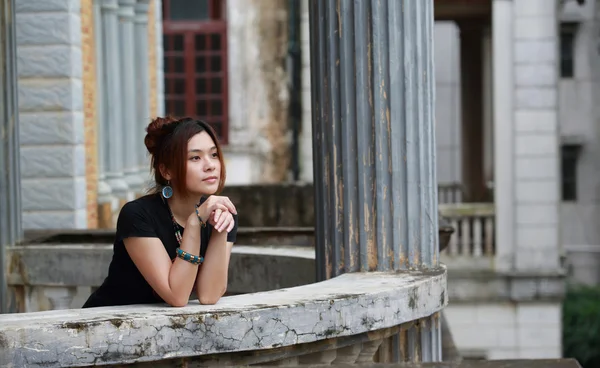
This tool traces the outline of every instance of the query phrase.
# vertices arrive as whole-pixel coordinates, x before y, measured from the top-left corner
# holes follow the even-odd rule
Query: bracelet
[[[201,227],[206,227],[206,224],[202,219],[198,211],[198,207],[197,206],[195,210],[197,215],[197,216],[200,223]]]
[[[199,265],[203,263],[204,259],[203,257],[190,254],[179,248],[176,249],[177,257],[191,263],[195,265]]]

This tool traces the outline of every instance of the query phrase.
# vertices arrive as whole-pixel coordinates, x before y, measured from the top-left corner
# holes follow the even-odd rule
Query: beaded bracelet
[[[206,227],[206,223],[203,221],[198,211],[199,206],[198,208],[197,206],[195,210],[199,221],[202,227]]]
[[[190,254],[179,248],[176,249],[177,257],[182,259],[195,265],[199,265],[203,263],[204,259],[203,257]]]

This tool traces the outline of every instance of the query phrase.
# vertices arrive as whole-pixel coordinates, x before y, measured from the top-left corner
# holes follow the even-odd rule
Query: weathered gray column
[[[323,280],[346,272],[375,271],[425,270],[438,268],[438,223],[434,125],[433,4],[433,0],[310,0],[311,77],[316,233],[318,279]],[[393,362],[398,359],[437,361],[441,359],[440,317],[436,314],[389,343]],[[407,351],[405,355],[397,350],[401,343]]]
[[[137,153],[137,163],[139,167],[140,177],[145,181],[149,179],[149,163],[142,137],[144,136],[145,129],[150,120],[150,99],[148,47],[148,20],[149,0],[137,0],[135,8],[135,66],[136,111],[136,115],[135,140],[140,144],[136,147]]]
[[[437,193],[435,164],[433,56],[432,52],[433,0],[329,1],[310,2],[313,127],[318,254],[320,270],[319,280],[354,271],[379,271],[435,268],[438,264],[437,211]]]
[[[124,143],[123,158],[125,179],[131,192],[140,191],[142,186],[142,181],[139,176],[138,163],[138,151],[140,136],[137,131],[139,124],[136,118],[137,113],[136,108],[136,71],[135,40],[134,25],[136,0],[119,0],[119,38],[120,46],[119,50],[121,73],[122,123],[121,128],[125,139]]]
[[[103,70],[102,71],[103,95],[102,99],[106,129],[104,139],[106,146],[102,147],[106,156],[106,178],[114,194],[121,199],[126,199],[129,188],[124,179],[123,168],[124,146],[122,104],[122,99],[121,72],[119,58],[119,34],[118,5],[117,0],[103,0],[101,5]]]
[[[0,0],[0,7],[0,142],[0,313],[6,313],[14,310],[14,301],[9,296],[6,277],[6,248],[15,244],[22,239],[21,213],[20,172],[19,163],[20,159],[18,114],[15,25],[14,2],[10,0]]]

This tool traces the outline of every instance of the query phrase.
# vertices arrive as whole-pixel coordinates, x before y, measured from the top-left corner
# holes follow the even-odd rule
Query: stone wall
[[[45,1],[16,0],[16,27],[19,80],[19,98],[23,219],[23,228],[83,228],[87,227],[86,174],[84,139],[84,123],[81,16],[80,2],[67,0]]]
[[[245,227],[314,227],[314,200],[312,184],[299,185],[289,184],[270,185],[233,186],[224,188],[223,194],[229,197],[238,209],[244,209],[239,211],[239,225]]]
[[[554,358],[562,357],[561,329],[561,303],[516,303],[505,301],[503,302],[486,302],[478,304],[464,304],[450,303],[445,312],[453,336],[462,356],[466,358],[483,358],[492,360]]]
[[[593,253],[600,253],[600,228],[597,224],[600,217],[600,165],[598,159],[600,155],[600,110],[598,103],[600,96],[600,51],[598,47],[598,34],[600,34],[600,1],[586,1],[581,7],[574,2],[565,2],[561,15],[561,22],[575,22],[574,47],[574,74],[572,78],[560,78],[559,111],[561,133],[564,143],[572,143],[582,145],[577,160],[577,197],[575,201],[562,202],[560,215],[561,227],[561,241],[567,253],[576,252],[581,255],[585,254],[583,248],[588,248]],[[600,284],[600,279],[593,269],[600,269],[600,262],[594,260],[589,276],[582,274],[580,280],[593,281]]]

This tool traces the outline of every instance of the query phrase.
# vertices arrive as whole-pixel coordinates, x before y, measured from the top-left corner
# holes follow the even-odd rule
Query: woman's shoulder
[[[148,194],[130,201],[124,204],[120,211],[120,217],[125,217],[151,215],[156,213],[160,208],[162,204],[161,199],[157,194]]]

